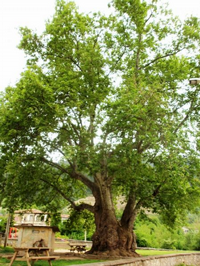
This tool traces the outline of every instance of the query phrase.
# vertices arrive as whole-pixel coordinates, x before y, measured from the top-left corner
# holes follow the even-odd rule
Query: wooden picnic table
[[[84,244],[72,244],[71,242],[70,247],[70,251],[73,252],[75,251],[80,252],[85,252],[86,250],[86,245]]]
[[[51,250],[47,247],[17,247],[13,249],[15,250],[15,251],[12,258],[11,259],[9,266],[13,266],[12,265],[15,260],[26,260],[28,266],[30,266],[34,265],[35,262],[39,260],[44,260],[48,261],[49,265],[52,266],[52,265],[51,261],[56,259],[60,257],[56,256],[50,256],[49,254],[49,250]],[[18,256],[20,251],[24,251],[25,253],[24,257],[18,258],[16,257]]]

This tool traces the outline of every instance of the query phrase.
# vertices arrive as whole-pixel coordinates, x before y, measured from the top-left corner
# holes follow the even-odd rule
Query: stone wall
[[[200,253],[190,253],[188,254],[176,254],[170,255],[154,256],[142,257],[138,258],[124,259],[112,261],[97,263],[93,263],[92,265],[94,266],[119,266],[117,265],[124,266],[174,266],[183,263],[186,265],[196,266],[200,266]],[[82,264],[82,266],[92,266],[90,265],[92,264]]]

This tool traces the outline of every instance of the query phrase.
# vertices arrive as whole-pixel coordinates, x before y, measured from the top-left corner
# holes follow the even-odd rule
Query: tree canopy
[[[96,227],[91,252],[117,252],[121,255],[133,254],[135,238],[132,234],[133,225],[137,214],[145,209],[162,214],[168,224],[173,225],[188,209],[192,209],[199,204],[199,135],[200,87],[187,84],[190,77],[199,77],[200,43],[200,20],[194,16],[181,23],[161,1],[127,0],[112,0],[111,5],[115,11],[107,17],[99,13],[89,14],[80,13],[73,2],[66,3],[62,0],[57,0],[54,17],[46,23],[46,31],[40,36],[27,28],[20,28],[22,37],[19,47],[27,54],[27,70],[23,72],[15,87],[7,87],[0,100],[0,141],[1,145],[0,176],[1,198],[8,207],[15,208],[36,203],[51,205],[63,198],[76,210],[88,210],[94,214]],[[123,196],[125,206],[120,222],[115,216],[115,200],[116,196]],[[95,206],[84,203],[76,204],[75,200],[89,191],[95,197]]]

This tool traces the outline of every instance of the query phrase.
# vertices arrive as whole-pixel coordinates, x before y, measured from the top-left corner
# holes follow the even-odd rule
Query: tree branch
[[[190,114],[191,114],[194,109],[193,110],[194,102],[195,102],[194,98],[193,98],[190,104],[189,110],[188,111],[183,119],[178,125],[176,129],[174,131],[175,135],[177,132],[184,124],[188,119]]]
[[[43,157],[42,156],[41,161],[53,167],[54,168],[58,169],[59,170],[63,173],[65,173],[69,174],[69,171],[65,168],[64,168],[60,165],[59,164],[52,161],[50,161],[47,159]]]
[[[45,163],[59,170],[63,173],[65,173],[72,177],[74,179],[79,180],[93,191],[95,188],[95,184],[84,175],[76,170],[76,165],[69,161],[71,169],[71,170],[64,168],[60,165],[59,164],[49,160],[43,157],[43,158],[40,159]]]
[[[88,205],[90,204],[82,203],[80,205],[76,205],[76,203],[68,197],[67,197],[65,193],[59,189],[58,190],[57,184],[55,185],[50,182],[47,180],[40,177],[39,179],[50,186],[56,191],[66,200],[70,203],[72,208],[78,211],[80,211],[86,209],[91,212],[94,213],[94,206]]]
[[[177,49],[177,50],[166,54],[161,56],[156,57],[155,59],[146,64],[139,68],[139,69],[143,69],[147,67],[152,64],[161,59],[166,58],[168,57],[176,54],[185,49],[183,48],[181,49]]]

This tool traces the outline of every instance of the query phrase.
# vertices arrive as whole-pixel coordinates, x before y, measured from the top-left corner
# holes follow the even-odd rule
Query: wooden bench
[[[28,258],[30,261],[31,260],[55,260],[61,258],[58,256],[36,256],[34,257],[32,256]],[[26,258],[24,257],[17,257],[16,256],[15,261],[26,261],[28,259]],[[13,257],[6,256],[2,256],[7,259],[11,259]]]
[[[59,258],[59,256],[38,256],[32,257],[33,256],[29,257],[29,260],[54,260]]]

